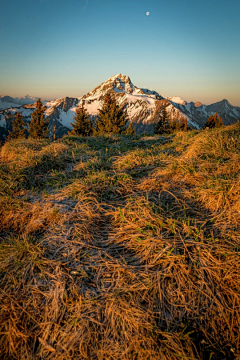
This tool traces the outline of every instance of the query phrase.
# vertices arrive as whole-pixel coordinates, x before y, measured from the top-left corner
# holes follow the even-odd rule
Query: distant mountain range
[[[27,94],[27,95],[21,97],[17,97],[13,98],[7,95],[0,95],[0,110],[5,110],[9,108],[35,103],[38,99],[37,97],[33,97]],[[47,102],[49,100],[42,100],[43,102]]]
[[[232,106],[226,99],[210,105],[205,105],[198,102],[188,102],[179,97],[164,97],[155,91],[143,88],[136,87],[131,81],[129,76],[119,74],[113,76],[85,95],[78,98],[70,98],[72,97],[61,98],[51,101],[43,100],[47,108],[46,114],[50,121],[50,127],[55,123],[57,130],[57,136],[61,136],[71,129],[71,125],[77,106],[83,104],[94,121],[102,104],[104,97],[107,92],[112,92],[116,97],[118,103],[126,108],[130,121],[132,121],[138,133],[144,131],[151,132],[153,128],[153,123],[157,121],[162,104],[167,104],[167,110],[171,119],[177,119],[186,118],[190,127],[199,129],[203,127],[209,116],[217,112],[223,119],[225,125],[233,123],[240,119],[240,107]],[[18,98],[14,98],[4,95],[0,97],[0,137],[4,138],[11,127],[11,121],[18,110],[24,117],[28,123],[31,118],[31,113],[33,112],[37,98],[28,95]]]

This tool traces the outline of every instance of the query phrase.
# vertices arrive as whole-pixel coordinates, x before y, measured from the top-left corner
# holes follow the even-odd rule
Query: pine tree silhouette
[[[39,98],[36,104],[36,109],[31,115],[32,120],[30,122],[29,133],[30,137],[37,139],[46,138],[48,137],[49,133],[49,120],[45,118],[44,112],[45,112],[47,108],[43,104]]]
[[[17,111],[16,116],[12,123],[12,131],[9,131],[9,136],[8,134],[7,140],[17,139],[18,138],[25,138],[26,128],[26,124],[23,119],[25,118],[18,112]]]
[[[166,109],[167,107],[167,105],[165,103],[160,110],[159,118],[158,122],[154,124],[154,134],[158,134],[169,133],[170,131],[169,116]]]
[[[204,128],[217,128],[223,126],[223,119],[219,117],[218,113],[217,112],[213,115],[214,116],[210,115],[207,121],[204,126]]]
[[[69,134],[74,135],[87,136],[91,136],[93,133],[93,126],[89,115],[83,105],[82,103],[82,106],[77,108],[73,119],[75,120],[71,125],[73,128]]]
[[[128,127],[127,126],[128,119],[126,111],[121,107],[117,103],[115,97],[111,93],[107,93],[105,96],[103,105],[98,114],[94,131],[94,135],[100,135],[108,133],[109,134],[121,134],[126,133]],[[130,130],[132,133],[132,124]]]

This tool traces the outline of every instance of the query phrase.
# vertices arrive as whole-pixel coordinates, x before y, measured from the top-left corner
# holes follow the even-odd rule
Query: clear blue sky
[[[180,96],[188,101],[200,101],[207,104],[227,98],[232,104],[240,106],[240,0],[164,0],[4,0],[0,0],[1,19],[0,24],[0,94],[7,94],[13,96],[28,94],[50,99],[67,96],[82,96],[116,73],[128,75],[136,86],[155,90],[164,96]],[[150,15],[146,16],[148,10]]]

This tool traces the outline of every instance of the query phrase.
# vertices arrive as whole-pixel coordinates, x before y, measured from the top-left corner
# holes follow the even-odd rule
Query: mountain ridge
[[[14,106],[18,106],[21,107],[22,105],[26,105],[35,103],[37,101],[39,97],[34,97],[27,94],[20,97],[16,97],[14,98],[8,95],[4,94],[5,95],[0,95],[0,111],[3,110],[5,110]],[[45,103],[49,100],[43,99],[42,98],[42,102]]]
[[[240,119],[240,107],[233,107],[226,98],[210,105],[205,105],[199,102],[188,102],[179,96],[165,97],[153,90],[138,87],[134,85],[128,75],[120,74],[115,74],[86,94],[80,97],[70,97],[60,98],[50,101],[45,100],[43,101],[47,108],[46,114],[49,118],[50,122],[50,128],[55,123],[59,137],[71,129],[71,125],[77,106],[83,105],[90,115],[92,120],[94,121],[103,102],[104,96],[109,92],[115,95],[117,103],[126,109],[129,119],[133,124],[137,132],[152,132],[154,123],[158,120],[162,105],[166,105],[170,119],[187,119],[189,126],[198,129],[203,127],[209,116],[217,112],[223,119],[225,125],[233,123]],[[11,119],[17,111],[21,112],[27,122],[31,121],[31,114],[34,108],[35,102],[38,98],[27,95],[22,97],[12,98],[7,95],[0,96],[0,109],[5,99],[7,103],[12,104],[9,108],[0,110],[0,132],[6,136],[9,126],[11,127]],[[27,100],[28,104],[24,104]]]

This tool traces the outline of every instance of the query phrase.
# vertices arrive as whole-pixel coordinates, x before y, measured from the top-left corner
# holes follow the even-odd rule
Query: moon
[[[147,13],[146,11],[146,15],[149,16],[150,14],[149,10]]]

